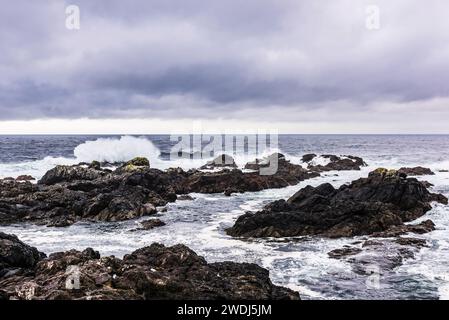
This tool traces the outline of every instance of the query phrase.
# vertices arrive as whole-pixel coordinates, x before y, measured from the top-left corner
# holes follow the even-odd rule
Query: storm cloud
[[[361,1],[357,0],[317,1],[313,0],[247,0],[205,1],[201,0],[97,1],[2,1],[0,13],[0,120],[21,120],[51,118],[75,119],[80,118],[157,118],[166,119],[189,118],[193,119],[232,118],[255,120],[292,121],[332,120],[338,122],[351,118],[364,121],[389,114],[392,119],[407,119],[407,114],[414,114],[422,121],[430,121],[448,115],[449,89],[449,5],[448,1],[388,0]],[[79,6],[81,15],[81,30],[68,30],[65,25],[65,8],[72,4]],[[372,30],[366,27],[367,5],[376,5],[380,11],[380,29]]]

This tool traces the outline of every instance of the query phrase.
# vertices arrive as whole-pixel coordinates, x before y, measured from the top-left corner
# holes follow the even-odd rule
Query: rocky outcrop
[[[141,227],[133,230],[133,231],[142,230],[150,230],[159,227],[165,226],[167,224],[159,219],[150,219],[148,220],[147,220],[140,222]]]
[[[318,172],[322,172],[336,170],[336,171],[351,170],[360,170],[362,167],[367,165],[362,158],[354,156],[343,156],[331,155],[327,154],[320,156],[328,162],[325,164],[318,164],[313,161],[317,158],[317,154],[307,154],[302,157],[302,161],[307,164],[307,168],[312,171]]]
[[[35,248],[30,246],[20,241],[15,235],[11,235],[0,232],[0,278],[15,275],[23,275],[28,273],[33,270],[37,263],[46,256],[40,252]]]
[[[104,167],[98,162],[69,166],[58,166],[48,171],[36,185],[28,181],[0,180],[0,224],[5,224],[24,221],[60,227],[64,227],[81,220],[96,221],[120,221],[150,215],[156,213],[156,208],[177,200],[179,194],[185,199],[189,193],[222,193],[229,195],[236,193],[253,192],[271,188],[281,188],[297,184],[302,181],[319,176],[318,172],[311,171],[289,161],[282,154],[276,153],[266,158],[245,165],[246,170],[223,168],[217,172],[204,172],[194,169],[186,171],[180,168],[173,168],[163,171],[151,168],[146,158],[136,158],[122,165],[114,164],[118,168],[113,171]],[[235,163],[232,158],[226,160]]]
[[[225,154],[222,154],[217,157],[211,161],[207,162],[208,163],[199,168],[205,170],[211,170],[219,168],[237,168],[237,164],[236,164],[234,159],[230,156]]]
[[[351,184],[341,186],[338,190],[328,183],[315,187],[307,186],[299,191],[289,199],[276,201],[266,206],[262,211],[255,213],[247,213],[238,218],[234,226],[227,230],[228,235],[244,237],[274,237],[316,235],[336,238],[375,234],[398,228],[402,231],[408,228],[403,224],[422,216],[431,209],[430,202],[435,201],[447,204],[447,198],[441,195],[430,193],[421,182],[414,178],[408,178],[402,173],[392,170],[379,169],[370,173],[368,177],[355,180]],[[403,233],[398,231],[394,233]]]
[[[273,285],[269,278],[269,271],[254,264],[226,262],[209,263],[184,245],[166,247],[160,244],[153,245],[139,249],[121,259],[113,257],[100,257],[99,253],[90,248],[81,252],[74,250],[51,254],[48,258],[25,265],[33,271],[23,275],[5,275],[0,278],[0,296],[7,299],[24,299],[51,300],[55,299],[98,300],[109,300],[124,299],[128,300],[181,299],[299,299],[298,293],[291,290]],[[0,241],[0,251],[4,244]]]
[[[338,259],[349,256],[355,255],[363,251],[361,250],[363,249],[348,246],[340,249],[336,249],[329,252],[328,253],[329,257],[336,259]]]
[[[419,166],[417,167],[404,167],[399,169],[398,172],[401,173],[402,173],[408,176],[415,176],[428,175],[432,175],[436,174],[430,169]]]
[[[90,181],[95,180],[100,178],[106,174],[105,172],[95,168],[89,167],[82,165],[77,165],[69,166],[59,165],[54,168],[48,171],[41,179],[39,183],[43,185],[52,185],[57,183],[83,180],[84,181]]]
[[[258,159],[254,162],[245,165],[245,169],[249,169],[253,172],[245,172],[236,169],[232,170],[223,170],[220,172],[214,173],[194,172],[189,175],[182,185],[184,189],[185,193],[191,192],[206,193],[225,193],[229,195],[233,193],[240,193],[250,191],[258,191],[273,188],[280,188],[296,184],[304,180],[319,176],[318,173],[308,171],[299,165],[292,164],[281,154],[276,153],[264,159]]]

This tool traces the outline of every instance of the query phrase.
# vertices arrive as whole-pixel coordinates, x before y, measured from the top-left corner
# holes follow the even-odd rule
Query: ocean
[[[241,240],[227,236],[223,230],[232,225],[237,217],[247,211],[257,210],[270,201],[288,197],[306,185],[318,185],[325,182],[338,186],[364,176],[377,167],[396,168],[419,165],[430,168],[437,174],[419,178],[433,183],[432,191],[449,195],[449,173],[439,171],[449,169],[449,135],[279,135],[277,143],[261,154],[279,150],[293,163],[301,163],[301,156],[307,153],[361,156],[369,165],[360,171],[327,172],[316,178],[282,189],[272,189],[251,193],[237,194],[227,198],[221,194],[193,194],[195,201],[179,201],[169,204],[167,212],[158,217],[168,225],[153,230],[132,232],[139,220],[113,223],[78,223],[66,228],[56,228],[27,224],[0,226],[0,231],[16,234],[21,240],[48,254],[53,252],[91,247],[106,255],[122,256],[138,248],[157,242],[169,245],[180,243],[187,245],[210,262],[221,261],[254,262],[270,270],[270,276],[274,283],[298,290],[304,299],[449,299],[449,207],[435,203],[432,210],[415,222],[430,219],[436,224],[437,231],[422,235],[412,235],[428,241],[428,246],[419,250],[411,248],[413,255],[403,260],[401,265],[391,269],[386,262],[394,252],[387,247],[371,253],[370,264],[379,270],[378,286],[368,286],[369,277],[348,261],[331,259],[327,252],[365,240],[369,237],[359,237],[347,239],[328,239],[309,237],[290,239]],[[167,135],[127,136],[37,136],[0,136],[0,178],[27,174],[39,179],[48,170],[59,164],[72,164],[95,160],[111,162],[125,161],[137,156],[149,157],[152,167],[163,169],[171,167],[197,168],[209,159],[172,159],[168,156],[176,143]],[[238,165],[243,166],[247,160],[252,160],[258,155],[251,145],[245,144],[234,156]],[[192,153],[199,150],[185,150]]]

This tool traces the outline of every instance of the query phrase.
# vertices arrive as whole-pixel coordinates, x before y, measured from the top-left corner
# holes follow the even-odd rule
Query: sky
[[[273,129],[283,133],[449,133],[449,2],[445,0],[332,0],[219,0],[113,0],[103,1],[81,0],[12,1],[0,0],[0,134],[43,133],[153,133],[186,132],[199,127],[208,132],[259,130]],[[80,14],[79,29],[67,28],[66,8],[70,5],[78,6]]]

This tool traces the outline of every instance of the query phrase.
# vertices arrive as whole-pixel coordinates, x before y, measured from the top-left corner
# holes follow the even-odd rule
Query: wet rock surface
[[[302,181],[319,176],[319,172],[292,163],[279,153],[275,153],[270,156],[247,164],[244,171],[237,169],[234,159],[227,155],[222,155],[205,165],[220,170],[216,172],[205,172],[193,169],[186,171],[180,168],[173,168],[163,171],[151,168],[148,159],[139,157],[122,164],[113,163],[115,170],[110,169],[112,164],[106,164],[96,161],[69,166],[57,166],[47,172],[37,184],[31,183],[29,176],[18,179],[0,179],[0,224],[6,224],[22,222],[30,222],[57,227],[65,227],[82,220],[93,221],[121,221],[154,214],[156,211],[155,207],[161,207],[170,202],[176,201],[179,195],[181,199],[190,199],[189,193],[223,193],[230,196],[235,193],[251,192],[274,188],[281,188],[297,184]],[[350,170],[362,164],[363,160],[356,157],[349,157],[342,159],[336,156],[328,156],[332,159],[329,164],[337,170]],[[341,164],[349,159],[352,164],[347,166]]]
[[[393,170],[379,169],[370,173],[368,177],[356,180],[348,185],[342,185],[338,190],[328,183],[315,187],[308,186],[302,189],[286,201],[282,200],[275,201],[269,204],[262,210],[256,213],[247,213],[237,219],[235,225],[227,230],[228,235],[240,237],[284,237],[312,235],[317,235],[334,238],[373,234],[377,233],[381,236],[388,236],[388,232],[397,236],[406,232],[427,232],[434,229],[430,222],[415,227],[404,224],[420,217],[432,208],[430,204],[433,200],[447,205],[447,197],[429,192],[421,182],[414,178],[407,178],[405,174]]]
[[[199,168],[204,170],[211,169],[209,170],[220,168],[237,168],[237,164],[236,164],[234,159],[230,156],[225,154],[222,154],[217,157],[211,161],[207,162],[207,164]]]
[[[354,156],[348,156],[326,155],[321,155],[322,158],[327,160],[329,162],[325,165],[321,164],[316,164],[312,161],[317,158],[317,154],[307,154],[302,157],[302,161],[308,164],[307,168],[312,171],[318,172],[322,172],[335,170],[339,171],[346,170],[360,170],[362,167],[367,165],[362,158]]]
[[[44,258],[46,254],[40,253],[37,249],[26,244],[19,240],[15,235],[11,235],[0,232],[0,278],[15,274],[25,274],[34,268],[38,262]]]
[[[159,219],[148,219],[150,220],[141,221],[140,223],[141,227],[133,230],[133,231],[142,230],[150,230],[159,227],[165,226],[167,224]]]
[[[409,176],[413,176],[430,175],[435,175],[435,173],[430,169],[419,166],[417,167],[404,167],[399,169],[398,172],[405,174]]]
[[[2,253],[14,251],[14,254],[2,256],[2,266],[7,257],[15,257],[6,261],[11,267],[26,268],[27,272],[0,275],[0,296],[4,299],[43,299],[47,300],[60,299],[94,300],[127,299],[125,300],[159,299],[299,299],[298,293],[286,288],[275,286],[270,280],[268,271],[254,264],[226,262],[208,263],[201,257],[184,245],[166,247],[160,244],[154,244],[137,250],[121,259],[110,256],[101,258],[99,253],[89,248],[81,252],[74,250],[52,254],[46,259],[34,249],[23,244],[14,236],[0,234],[0,249]],[[11,250],[12,246],[17,246],[18,250]]]

